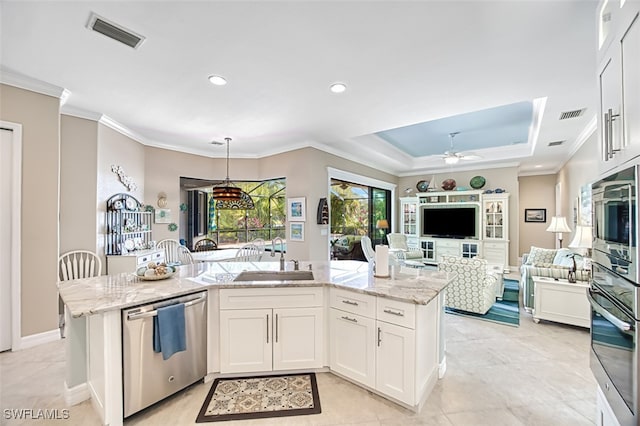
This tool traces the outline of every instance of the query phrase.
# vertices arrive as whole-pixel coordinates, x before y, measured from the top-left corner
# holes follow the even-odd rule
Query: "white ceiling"
[[[71,93],[62,111],[87,111],[103,114],[128,129],[144,144],[219,157],[225,156],[225,148],[208,143],[231,136],[231,157],[259,157],[311,145],[400,176],[445,170],[441,157],[411,157],[374,134],[382,131],[524,101],[534,102],[534,116],[528,142],[505,148],[473,149],[485,158],[476,162],[462,162],[456,167],[477,168],[518,165],[521,174],[543,173],[557,170],[593,127],[596,110],[596,1],[586,0],[530,1],[225,1],[83,1],[0,1],[2,82],[10,75],[24,76],[66,89]],[[147,38],[137,51],[85,28],[92,11]],[[230,83],[221,87],[211,85],[206,78],[212,74],[224,75]],[[560,112],[587,108],[581,117],[559,121]],[[345,93],[335,94],[327,90],[331,82],[342,81],[349,87]],[[562,146],[548,148],[547,143],[566,139]]]

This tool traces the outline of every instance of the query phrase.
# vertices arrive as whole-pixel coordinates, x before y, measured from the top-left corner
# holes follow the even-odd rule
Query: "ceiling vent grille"
[[[559,120],[563,120],[567,119],[574,118],[581,116],[585,110],[584,108],[582,109],[577,110],[562,112],[560,116]]]
[[[556,141],[548,143],[548,146],[559,146],[566,142],[566,140],[562,140],[560,141]]]
[[[90,29],[135,49],[139,47],[144,42],[145,38],[121,26],[107,20],[93,13],[92,12],[87,27]]]

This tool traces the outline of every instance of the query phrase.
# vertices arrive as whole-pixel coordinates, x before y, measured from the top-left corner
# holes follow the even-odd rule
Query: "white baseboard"
[[[84,383],[77,385],[72,388],[68,388],[65,380],[64,387],[65,385],[65,401],[68,406],[72,406],[80,403],[84,401],[89,399],[91,396],[89,389],[86,383]]]
[[[22,337],[19,341],[19,348],[12,348],[12,351],[21,350],[29,348],[40,345],[46,343],[52,342],[60,339],[60,332],[58,328],[50,331],[45,332]]]
[[[441,379],[445,376],[446,371],[447,367],[446,360],[446,356],[440,363],[438,367],[438,378]]]

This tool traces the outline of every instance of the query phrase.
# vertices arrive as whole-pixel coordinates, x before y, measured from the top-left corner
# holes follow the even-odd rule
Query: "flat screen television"
[[[461,238],[478,239],[479,226],[478,215],[479,206],[471,204],[466,205],[432,205],[422,206],[421,211],[421,236],[425,237],[444,238]]]

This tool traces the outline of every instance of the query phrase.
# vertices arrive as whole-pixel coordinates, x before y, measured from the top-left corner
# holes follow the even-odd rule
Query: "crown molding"
[[[66,100],[69,96],[70,92],[63,88],[25,75],[8,68],[0,66],[0,83],[16,87],[49,96],[55,97],[62,100]]]
[[[65,103],[61,108],[60,113],[64,115],[74,116],[75,117],[89,120],[94,121],[99,121],[103,116],[103,114],[92,111],[79,108],[71,106]]]

